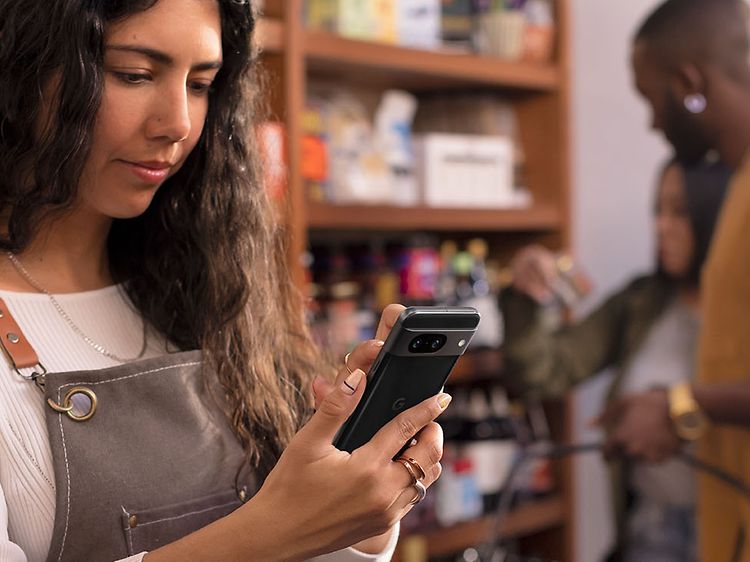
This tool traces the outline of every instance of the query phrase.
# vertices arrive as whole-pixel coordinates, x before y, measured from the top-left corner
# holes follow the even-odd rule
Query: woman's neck
[[[107,239],[112,219],[100,216],[96,219],[79,211],[75,211],[62,218],[57,219],[37,234],[31,242],[17,257],[22,267],[37,285],[52,293],[71,293],[99,289],[113,284],[108,262]],[[18,268],[6,256],[0,256],[0,289],[28,292],[38,291]]]

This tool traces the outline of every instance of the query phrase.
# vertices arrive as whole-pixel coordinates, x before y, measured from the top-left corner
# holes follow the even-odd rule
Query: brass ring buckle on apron
[[[86,387],[77,386],[70,389],[66,394],[62,402],[62,406],[50,398],[46,401],[50,407],[57,412],[66,414],[72,420],[78,422],[86,421],[92,418],[97,408],[97,396],[92,390]],[[80,394],[88,398],[89,404],[88,410],[81,414],[76,411],[77,405],[73,403],[73,397]]]

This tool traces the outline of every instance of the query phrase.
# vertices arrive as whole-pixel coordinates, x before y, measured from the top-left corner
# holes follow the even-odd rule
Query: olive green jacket
[[[641,346],[650,328],[670,303],[674,292],[670,283],[655,275],[636,279],[611,297],[585,318],[552,333],[545,331],[540,320],[541,308],[531,299],[511,289],[500,295],[505,328],[504,358],[508,379],[520,382],[526,397],[542,399],[561,397],[574,386],[609,368],[614,368],[615,377],[608,394],[608,401],[617,395],[623,374]],[[624,480],[626,467],[618,462],[610,465],[618,544],[622,546],[627,500]]]

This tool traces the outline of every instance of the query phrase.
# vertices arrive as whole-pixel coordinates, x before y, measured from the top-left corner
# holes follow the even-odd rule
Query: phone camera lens
[[[415,337],[409,344],[409,351],[413,353],[433,353],[439,351],[445,344],[447,339],[445,335],[441,334],[423,334]]]

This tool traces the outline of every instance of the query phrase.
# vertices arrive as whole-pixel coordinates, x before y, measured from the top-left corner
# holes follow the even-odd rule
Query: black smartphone
[[[334,444],[338,449],[351,452],[368,442],[382,427],[403,411],[440,392],[456,362],[467,348],[479,324],[480,315],[474,308],[466,307],[409,307],[403,311],[387,338],[383,347],[374,362],[367,376],[367,385],[363,396],[356,409],[344,424],[334,440]]]

